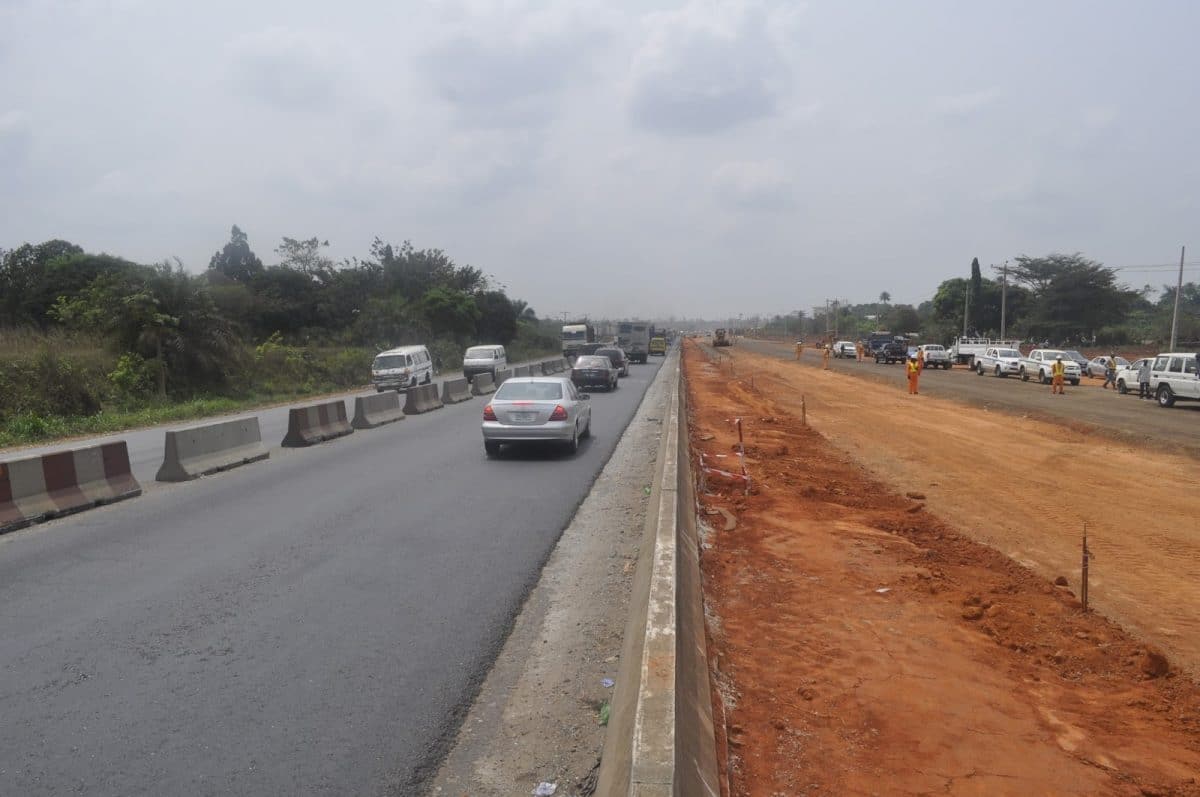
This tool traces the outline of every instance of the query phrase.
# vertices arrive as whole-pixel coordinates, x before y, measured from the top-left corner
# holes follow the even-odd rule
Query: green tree
[[[516,337],[518,330],[518,315],[512,301],[501,291],[487,291],[475,295],[475,302],[479,312],[479,317],[476,323],[476,340],[483,342],[491,342],[507,345]]]
[[[444,287],[434,287],[423,296],[419,304],[420,311],[435,334],[447,334],[461,342],[474,333],[476,325],[480,317],[480,312],[473,296],[465,292]]]
[[[330,245],[328,241],[321,241],[316,237],[304,240],[293,239],[285,236],[275,251],[280,258],[280,265],[324,281],[334,269],[334,261],[321,251]]]
[[[887,316],[887,328],[898,334],[904,334],[912,332],[920,332],[921,324],[919,316],[915,308],[907,304],[900,304],[892,307]]]
[[[26,243],[12,250],[5,251],[0,259],[0,326],[14,326],[29,323],[43,328],[54,320],[46,315],[59,295],[74,293],[86,285],[99,271],[77,265],[73,268],[61,268],[61,262],[72,257],[83,255],[83,249],[67,241],[56,239],[36,245]],[[114,262],[119,259],[100,256],[94,260],[106,259]]]
[[[263,273],[264,269],[263,263],[250,248],[246,234],[235,223],[232,227],[230,241],[210,259],[209,270],[235,282],[247,283]]]
[[[1137,291],[1117,287],[1114,271],[1077,253],[1069,255],[1053,253],[1039,258],[1019,256],[1010,270],[1014,280],[1030,289],[1033,297],[1023,325],[1026,336],[1062,342],[1071,342],[1094,338],[1100,329],[1118,324],[1139,297]]]
[[[890,303],[891,299],[891,295],[888,291],[884,291],[879,294],[879,302],[885,305]]]
[[[982,296],[982,291],[983,281],[979,262],[977,258],[973,258],[971,265],[970,290],[970,302],[971,314],[977,317],[979,317],[975,308],[979,307]],[[976,326],[981,326],[978,320]]]

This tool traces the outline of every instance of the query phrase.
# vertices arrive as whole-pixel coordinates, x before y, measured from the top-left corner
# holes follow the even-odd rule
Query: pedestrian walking
[[[1065,395],[1064,381],[1065,377],[1065,366],[1061,355],[1059,355],[1051,368],[1052,378],[1052,387],[1051,394]]]
[[[823,370],[829,370],[829,365],[831,354],[831,348],[830,344],[825,344],[822,354],[823,366]]]
[[[906,364],[908,383],[908,390],[909,394],[918,395],[918,383],[921,370],[915,354],[908,359]]]
[[[1138,369],[1139,395],[1139,399],[1151,399],[1150,383],[1152,364],[1151,358],[1143,358],[1142,362]]]
[[[1117,389],[1116,381],[1117,367],[1117,361],[1115,353],[1112,353],[1105,364],[1105,380],[1102,386],[1106,390],[1111,383],[1113,390]]]

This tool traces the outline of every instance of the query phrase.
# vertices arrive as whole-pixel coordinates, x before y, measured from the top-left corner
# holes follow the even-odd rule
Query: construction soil
[[[720,353],[686,340],[684,354],[693,463],[740,473],[736,419],[741,417],[750,495],[739,479],[704,473],[699,503],[709,525],[702,557],[723,791],[727,795],[879,794],[1030,795],[1200,795],[1200,691],[1194,679],[1200,659],[1200,546],[1192,458],[1154,455],[1101,437],[919,395],[808,366],[738,351]],[[1079,604],[1080,532],[1086,517],[1091,547],[1090,613]]]

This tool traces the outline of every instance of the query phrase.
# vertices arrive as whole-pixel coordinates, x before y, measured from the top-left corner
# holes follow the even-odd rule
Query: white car
[[[832,349],[833,356],[839,358],[855,358],[857,354],[856,345],[851,341],[842,340],[834,343]]]
[[[923,352],[923,360],[925,368],[935,368],[950,369],[952,364],[950,358],[948,350],[943,346],[939,344],[925,344],[917,347],[917,352]]]
[[[464,354],[462,370],[464,375],[469,379],[473,378],[476,374],[488,373],[495,379],[497,371],[507,368],[506,350],[502,345],[480,345],[468,348]]]
[[[1120,394],[1125,394],[1134,389],[1139,387],[1139,372],[1143,363],[1148,361],[1153,363],[1154,359],[1152,356],[1147,358],[1141,358],[1119,369],[1116,376],[1117,382],[1117,389]]]
[[[989,347],[983,355],[977,357],[975,361],[975,370],[978,375],[990,374],[1002,378],[1012,375],[1019,375],[1021,371],[1021,364],[1022,356],[1019,349],[1011,348]]]
[[[1197,373],[1197,353],[1166,353],[1157,355],[1154,360],[1151,373],[1151,389],[1160,407],[1172,407],[1177,400],[1200,400],[1200,377]]]
[[[541,443],[558,443],[571,453],[578,451],[580,439],[590,435],[591,411],[588,394],[579,392],[569,379],[564,377],[523,377],[506,380],[483,409],[482,434],[487,457],[499,456],[502,444]]]
[[[1020,367],[1020,376],[1024,382],[1035,376],[1042,384],[1049,384],[1052,380],[1052,368],[1056,360],[1062,359],[1064,367],[1064,379],[1076,387],[1081,381],[1081,370],[1078,364],[1068,359],[1062,350],[1050,349],[1034,349],[1022,361]]]

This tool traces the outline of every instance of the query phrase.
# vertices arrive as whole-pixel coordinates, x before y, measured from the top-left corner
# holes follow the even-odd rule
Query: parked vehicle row
[[[1050,384],[1052,380],[1052,370],[1056,361],[1062,360],[1064,367],[1064,379],[1076,386],[1081,382],[1081,368],[1076,362],[1067,358],[1063,350],[1051,349],[1034,349],[1022,359],[1020,367],[1020,375],[1023,382],[1035,377],[1043,384]]]

